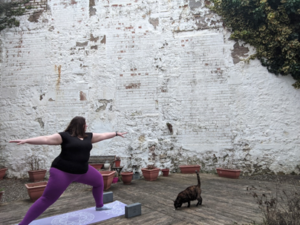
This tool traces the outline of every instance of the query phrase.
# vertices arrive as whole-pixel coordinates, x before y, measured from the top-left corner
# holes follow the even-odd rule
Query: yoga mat
[[[113,209],[110,210],[98,211],[95,210],[95,207],[88,208],[76,211],[58,215],[41,219],[31,222],[30,225],[86,225],[106,220],[115,217],[123,215],[125,215],[125,206],[127,205],[119,201],[114,201],[114,202],[106,204],[104,205]]]

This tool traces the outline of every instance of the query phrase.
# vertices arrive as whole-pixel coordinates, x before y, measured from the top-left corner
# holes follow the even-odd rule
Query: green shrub
[[[26,5],[29,1],[30,0],[26,0],[24,1],[16,2],[0,3],[0,31],[8,27],[10,28],[14,26],[19,26],[20,23],[19,22],[16,18],[18,16],[24,15],[27,9],[31,9],[31,7]]]
[[[215,6],[207,6],[222,17],[224,22],[224,25],[232,29],[231,39],[240,39],[256,48],[256,54],[249,57],[247,60],[257,58],[261,61],[262,65],[267,67],[268,71],[275,74],[290,75],[297,81],[292,85],[296,88],[300,88],[300,8],[300,0],[212,0]]]

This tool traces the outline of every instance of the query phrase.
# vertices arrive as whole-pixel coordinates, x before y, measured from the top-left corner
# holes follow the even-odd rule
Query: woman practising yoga
[[[61,154],[53,160],[50,170],[50,176],[46,187],[43,194],[30,208],[22,221],[19,225],[27,225],[44,212],[48,207],[54,203],[72,182],[74,181],[93,186],[93,194],[96,204],[96,211],[109,210],[110,208],[103,206],[103,191],[104,187],[102,175],[94,168],[88,164],[91,148],[92,150],[92,144],[100,141],[118,136],[124,137],[127,132],[93,133],[86,133],[87,124],[84,117],[78,117],[73,118],[65,131],[48,136],[41,136],[33,138],[9,141],[11,143],[41,145],[61,145]]]

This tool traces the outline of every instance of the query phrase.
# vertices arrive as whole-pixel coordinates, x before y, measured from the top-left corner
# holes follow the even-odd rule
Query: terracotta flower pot
[[[191,173],[195,173],[196,169],[199,173],[200,171],[200,165],[180,165],[179,167],[181,171],[181,173],[186,173],[184,174]]]
[[[168,176],[169,174],[169,169],[163,169],[161,170],[163,174],[163,176]]]
[[[104,164],[96,163],[90,163],[92,164],[88,164],[90,165],[96,169],[97,170],[98,170],[102,169],[103,165]]]
[[[102,174],[104,183],[104,190],[108,190],[111,186],[113,179],[115,175],[115,171],[98,171]]]
[[[220,168],[216,168],[217,172],[220,177],[225,177],[229,178],[238,179],[240,175],[241,171],[242,170],[236,169],[228,169]]]
[[[153,181],[157,179],[160,169],[158,168],[151,169],[143,168],[142,170],[141,168],[144,177],[145,179],[145,180],[149,181]]]
[[[133,172],[121,172],[122,180],[125,185],[126,185],[130,184],[133,178]]]
[[[40,182],[25,184],[25,185],[27,189],[29,196],[32,202],[36,201],[39,197],[41,197],[48,182],[46,181],[42,181],[44,182]]]
[[[29,180],[32,182],[36,182],[44,180],[46,172],[48,171],[46,170],[35,170],[31,171],[28,171],[29,176]]]
[[[5,175],[5,174],[7,170],[7,168],[5,167],[3,168],[1,168],[0,171],[0,180],[2,180]]]
[[[115,160],[115,167],[120,167],[120,164],[121,160]]]
[[[1,199],[4,193],[4,191],[0,191],[0,202],[1,200]]]

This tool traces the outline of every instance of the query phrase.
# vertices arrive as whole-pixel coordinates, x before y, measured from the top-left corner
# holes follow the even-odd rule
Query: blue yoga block
[[[129,218],[141,215],[141,203],[136,203],[129,205],[125,206],[125,217],[128,218]]]
[[[106,192],[104,193],[103,194],[103,204],[110,202],[114,201],[113,200],[113,192]]]

